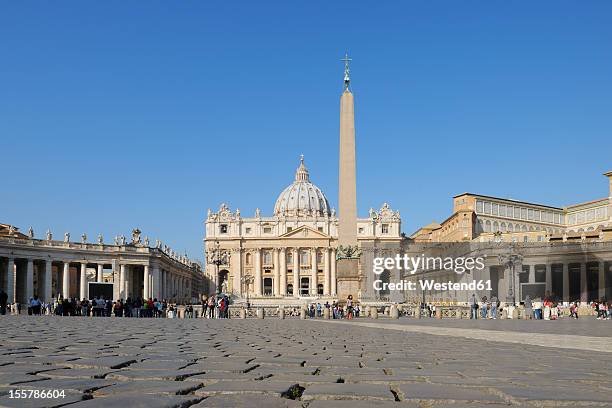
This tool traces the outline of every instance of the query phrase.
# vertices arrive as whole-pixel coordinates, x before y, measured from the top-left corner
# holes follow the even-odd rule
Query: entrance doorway
[[[263,283],[263,294],[271,297],[273,289],[272,288],[273,282],[272,278],[271,278],[267,277],[269,278],[264,278]]]
[[[302,277],[300,280],[300,295],[303,296],[308,296],[310,291],[310,278],[306,277]]]

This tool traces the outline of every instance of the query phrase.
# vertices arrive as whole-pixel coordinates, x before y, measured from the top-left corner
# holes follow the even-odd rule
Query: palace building
[[[441,223],[433,222],[419,229],[402,243],[403,253],[435,252],[435,248],[442,248],[456,256],[487,255],[486,268],[482,271],[463,275],[441,270],[428,270],[412,276],[404,276],[412,280],[427,278],[463,282],[474,279],[491,280],[491,290],[478,291],[479,296],[494,296],[505,302],[522,301],[528,294],[532,298],[549,296],[566,302],[578,301],[584,304],[591,301],[612,298],[612,172],[606,172],[608,197],[562,207],[557,207],[478,194],[466,193],[453,197],[453,213]],[[418,294],[431,301],[464,301],[471,293],[445,291]],[[405,298],[414,297],[415,293],[405,294]]]

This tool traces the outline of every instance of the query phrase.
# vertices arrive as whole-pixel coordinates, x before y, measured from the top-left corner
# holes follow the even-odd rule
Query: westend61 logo
[[[420,270],[453,271],[458,274],[462,274],[466,272],[471,272],[475,270],[483,270],[485,267],[484,263],[486,256],[478,257],[429,257],[424,254],[416,257],[398,254],[394,257],[376,257],[373,261],[373,271],[376,275],[380,275],[386,270],[396,269],[397,270],[403,270],[413,274]],[[421,289],[432,290],[491,290],[491,285],[490,280],[486,281],[456,282],[436,282],[433,280],[419,280],[419,285]],[[399,282],[384,282],[379,278],[372,283],[375,290],[417,290],[415,282],[403,280]]]

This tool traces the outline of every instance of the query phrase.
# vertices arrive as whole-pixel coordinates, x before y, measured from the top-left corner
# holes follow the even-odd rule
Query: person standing
[[[477,319],[478,317],[477,311],[478,309],[478,301],[474,293],[472,296],[470,303],[471,309],[471,319]]]
[[[486,295],[485,297],[484,295],[482,298],[481,314],[481,318],[486,320],[487,316],[488,304]]]
[[[498,300],[496,296],[492,296],[490,304],[491,304],[490,309],[490,318],[492,319],[496,319],[497,313],[497,309],[498,305],[497,304]]]
[[[527,295],[524,302],[525,314],[525,319],[532,319],[533,307],[533,305],[531,299],[529,295]]]

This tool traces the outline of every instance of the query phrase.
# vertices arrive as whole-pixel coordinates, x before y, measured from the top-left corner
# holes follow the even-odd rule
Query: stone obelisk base
[[[357,296],[360,291],[361,280],[359,276],[359,259],[339,259],[336,264],[337,274],[337,294],[339,302],[344,303],[349,295],[352,295],[354,300],[357,300]]]

